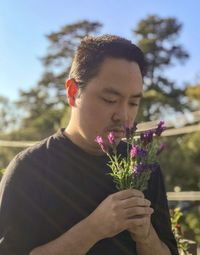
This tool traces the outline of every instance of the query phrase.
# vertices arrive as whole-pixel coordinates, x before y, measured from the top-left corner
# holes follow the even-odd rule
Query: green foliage
[[[178,204],[174,202],[171,201],[170,204],[171,204],[170,208],[175,208],[175,210],[180,210],[175,207],[181,207],[181,214],[179,218],[178,219],[178,230],[182,230],[178,232],[181,234],[182,238],[195,241],[196,243],[200,245],[200,224],[199,220],[200,216],[200,205],[199,201],[195,201],[179,202]],[[170,209],[171,215],[174,214],[174,209]]]
[[[166,111],[167,107],[171,107],[177,111],[181,111],[185,107],[181,103],[181,99],[185,92],[175,86],[174,82],[170,81],[164,74],[164,70],[170,67],[178,61],[181,62],[185,61],[189,56],[187,52],[183,48],[183,47],[176,42],[180,33],[182,26],[175,18],[161,18],[155,15],[152,15],[140,21],[133,33],[138,37],[138,44],[145,54],[147,63],[148,65],[147,74],[145,78],[145,89],[144,100],[140,109],[139,118],[144,120],[148,120],[151,118],[159,118],[160,114]]]
[[[166,145],[166,149],[160,159],[163,170],[165,177],[167,188],[167,190],[173,190],[175,186],[180,186],[182,190],[188,191],[191,190],[198,191],[200,188],[200,181],[199,168],[200,160],[199,156],[200,148],[200,131],[195,133],[177,137],[171,137],[163,138],[163,141]]]
[[[11,160],[15,155],[23,149],[24,148],[8,147],[0,147],[0,169],[3,168],[7,167],[7,166]]]
[[[200,244],[200,220],[199,222],[200,214],[200,205],[198,205],[191,209],[190,209],[189,213],[186,214],[184,218],[184,221],[183,228],[187,236],[192,236],[197,243]]]
[[[13,103],[7,98],[3,96],[0,96],[0,132],[2,132],[6,133],[12,130],[12,129],[16,129],[19,123],[18,124],[19,117],[19,113],[16,108],[15,104]]]
[[[190,105],[192,109],[196,109],[198,110],[200,106],[200,84],[195,84],[197,85],[188,85],[185,90],[185,93],[187,97],[189,102],[188,102]]]
[[[188,250],[189,246],[189,245],[188,241],[183,239],[183,234],[181,229],[181,225],[179,224],[179,220],[182,216],[183,215],[180,209],[181,208],[176,208],[173,210],[171,210],[171,216],[172,230],[174,234],[177,244],[179,251],[184,253]]]

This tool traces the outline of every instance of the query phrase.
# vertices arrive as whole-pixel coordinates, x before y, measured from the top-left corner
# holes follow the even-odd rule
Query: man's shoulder
[[[11,162],[14,161],[15,163],[19,163],[27,161],[31,161],[34,160],[35,157],[37,157],[37,159],[43,158],[44,160],[45,155],[48,150],[50,146],[50,144],[52,140],[53,136],[49,136],[49,137],[42,140],[32,145],[18,153]]]
[[[18,162],[25,161],[34,160],[36,157],[38,161],[40,159],[44,161],[45,157],[50,151],[59,146],[62,142],[63,138],[61,135],[61,130],[58,131],[58,132],[38,142],[37,142],[31,146],[30,146],[19,153],[15,156],[14,161]]]
[[[46,138],[27,148],[17,154],[11,161],[8,166],[6,170],[5,175],[13,176],[13,174],[17,175],[21,175],[20,176],[32,171],[36,174],[41,173],[47,164],[48,159],[50,156],[49,154],[53,152],[60,142],[60,138],[58,132]]]

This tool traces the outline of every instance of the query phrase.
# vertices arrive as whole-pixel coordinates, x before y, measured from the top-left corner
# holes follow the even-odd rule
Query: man
[[[111,178],[108,174],[108,157],[102,153],[94,138],[99,135],[106,139],[109,132],[113,132],[117,140],[119,153],[124,154],[124,143],[120,141],[124,135],[124,125],[132,126],[136,117],[142,93],[145,64],[143,55],[140,49],[127,40],[116,36],[105,35],[96,37],[87,37],[83,39],[75,55],[66,85],[68,102],[71,107],[71,116],[68,126],[52,136],[20,153],[9,165],[1,184],[0,239],[0,255],[65,255],[80,255],[84,254],[95,255],[124,255],[128,254],[149,255],[164,255],[177,254],[176,244],[171,230],[166,197],[162,176],[160,171],[153,173],[150,180],[148,189],[145,194],[137,190],[117,191]]]

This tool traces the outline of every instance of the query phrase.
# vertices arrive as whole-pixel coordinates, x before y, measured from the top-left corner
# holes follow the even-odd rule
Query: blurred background
[[[166,122],[167,129],[162,138],[167,147],[160,158],[168,194],[170,208],[180,207],[183,214],[181,221],[184,237],[194,240],[200,244],[200,122],[200,53],[199,49],[200,33],[200,21],[199,16],[200,4],[198,0],[189,1],[185,0],[169,1],[153,0],[142,0],[138,1],[130,0],[117,1],[111,0],[73,0],[42,1],[36,0],[1,0],[0,5],[0,114],[0,168],[2,174],[11,159],[20,151],[31,144],[52,134],[60,128],[67,125],[70,112],[65,96],[65,83],[74,52],[82,37],[107,33],[119,35],[131,40],[144,51],[148,64],[148,71],[144,80],[145,92],[138,116],[138,122],[147,129],[155,125],[161,119]]]

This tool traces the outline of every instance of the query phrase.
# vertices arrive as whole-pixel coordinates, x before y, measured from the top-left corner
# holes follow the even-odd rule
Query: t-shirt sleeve
[[[177,245],[171,228],[171,224],[169,211],[168,204],[165,187],[164,180],[161,170],[160,169],[152,173],[149,185],[148,194],[147,192],[146,196],[152,203],[152,207],[154,208],[154,212],[152,215],[152,224],[154,227],[160,239],[167,245],[170,250],[172,255],[178,255]]]
[[[0,255],[27,255],[35,247],[39,245],[41,217],[42,213],[40,203],[40,196],[41,188],[40,181],[41,177],[31,164],[28,159],[21,159],[19,155],[14,159],[12,160],[4,175],[0,185]]]

